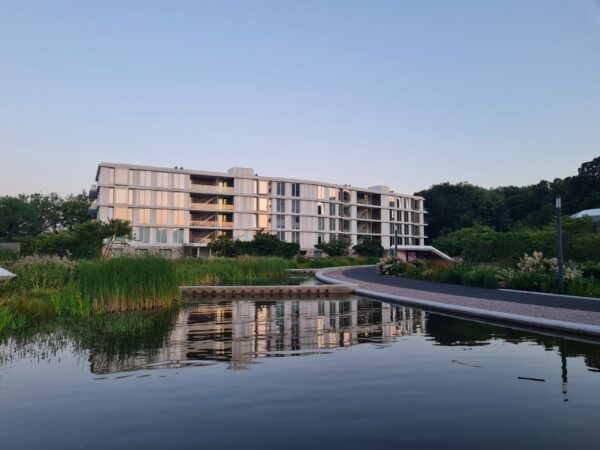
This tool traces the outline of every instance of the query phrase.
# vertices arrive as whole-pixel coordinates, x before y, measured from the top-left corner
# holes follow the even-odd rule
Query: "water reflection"
[[[170,334],[163,348],[156,355],[137,355],[129,360],[129,368],[123,359],[112,365],[103,356],[99,362],[95,354],[91,355],[92,371],[97,374],[138,368],[144,364],[148,367],[161,367],[188,366],[191,361],[226,362],[232,370],[248,369],[255,359],[273,357],[308,355],[340,347],[347,347],[361,343],[390,344],[397,336],[414,335],[423,335],[425,331],[425,312],[364,299],[347,299],[342,300],[224,301],[220,302],[206,301],[180,311]]]
[[[302,356],[330,352],[337,348],[366,344],[385,348],[402,336],[416,336],[440,346],[471,348],[489,345],[496,341],[512,344],[532,343],[559,354],[564,384],[567,382],[567,357],[582,356],[589,371],[600,371],[600,345],[560,338],[434,314],[406,307],[360,298],[335,300],[225,301],[208,300],[177,310],[146,313],[123,313],[85,319],[62,321],[0,342],[0,366],[16,359],[48,361],[65,349],[96,375],[148,369],[197,366],[224,363],[232,370],[250,369],[254,363],[263,358]]]

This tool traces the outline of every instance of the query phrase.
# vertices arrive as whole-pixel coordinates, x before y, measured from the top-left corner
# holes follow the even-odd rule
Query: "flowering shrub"
[[[401,275],[405,273],[407,268],[407,263],[400,259],[396,257],[390,256],[385,256],[377,262],[377,266],[379,273],[386,275]]]
[[[530,256],[526,253],[520,260],[517,266],[522,273],[533,273],[541,275],[549,275],[554,276],[558,271],[558,262],[557,258],[544,258],[543,252],[533,252],[533,256]],[[582,271],[578,269],[576,265],[570,262],[565,264],[563,273],[565,281],[572,281],[582,277]]]

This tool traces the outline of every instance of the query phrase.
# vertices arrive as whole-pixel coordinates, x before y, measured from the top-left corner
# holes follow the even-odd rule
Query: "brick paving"
[[[396,295],[446,304],[458,305],[486,310],[583,324],[600,326],[600,300],[592,299],[586,300],[561,296],[550,296],[533,294],[509,292],[491,289],[472,288],[464,286],[458,286],[414,280],[377,274],[375,267],[362,267],[364,268],[343,269],[327,272],[325,276],[341,281],[357,284],[360,288],[386,294]]]

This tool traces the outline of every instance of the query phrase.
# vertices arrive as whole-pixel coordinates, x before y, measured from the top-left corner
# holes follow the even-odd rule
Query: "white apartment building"
[[[387,185],[364,188],[308,180],[258,176],[252,168],[235,167],[223,173],[101,162],[98,167],[95,184],[90,191],[91,212],[99,220],[122,219],[132,222],[134,238],[123,245],[115,246],[115,251],[158,251],[166,256],[201,255],[208,254],[207,246],[214,237],[224,235],[233,239],[251,240],[257,231],[262,230],[276,234],[281,240],[299,243],[301,251],[309,255],[315,255],[315,245],[335,237],[346,236],[354,246],[365,238],[379,240],[385,249],[397,245],[399,249],[414,249],[425,248],[425,214],[423,198],[394,192]]]

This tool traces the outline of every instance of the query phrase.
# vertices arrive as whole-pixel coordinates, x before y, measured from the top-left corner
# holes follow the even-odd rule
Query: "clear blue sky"
[[[468,181],[485,186],[524,184],[575,174],[579,164],[600,155],[600,3],[593,0],[403,1],[306,1],[52,1],[0,0],[0,195],[40,191],[76,192],[90,185],[100,160],[223,171],[234,165],[254,167],[258,174],[307,178],[365,186],[384,183],[408,194],[442,181]]]

